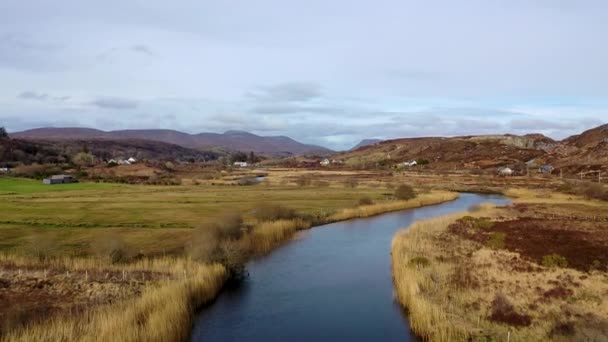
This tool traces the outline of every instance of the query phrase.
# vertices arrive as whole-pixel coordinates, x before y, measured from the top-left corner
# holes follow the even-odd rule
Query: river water
[[[410,331],[406,316],[394,298],[391,271],[390,247],[392,238],[399,229],[407,227],[415,221],[467,210],[472,206],[483,203],[508,204],[508,199],[499,196],[464,193],[457,200],[437,205],[384,214],[366,219],[357,219],[325,225],[301,232],[297,239],[276,250],[267,256],[249,263],[247,267],[250,275],[245,281],[238,285],[228,287],[213,304],[201,311],[195,320],[191,341],[417,341],[416,337]]]

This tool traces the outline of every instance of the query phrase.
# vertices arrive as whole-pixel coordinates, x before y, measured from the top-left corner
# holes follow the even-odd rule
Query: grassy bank
[[[227,276],[226,270],[220,265],[207,265],[182,259],[167,258],[163,259],[145,260],[121,266],[103,265],[97,260],[80,260],[70,259],[56,260],[44,266],[24,258],[3,256],[3,263],[11,263],[16,267],[29,268],[33,267],[51,269],[58,267],[68,269],[74,272],[93,274],[98,270],[108,271],[129,272],[133,278],[151,272],[158,272],[165,275],[166,279],[152,283],[144,289],[141,295],[130,299],[77,313],[57,316],[38,324],[30,325],[24,329],[14,330],[1,337],[1,341],[91,341],[95,340],[112,341],[157,341],[186,340],[189,335],[189,328],[194,310],[215,298]],[[85,280],[83,286],[95,283],[95,280]]]
[[[185,340],[189,335],[193,310],[215,297],[235,265],[241,264],[253,256],[266,254],[292,238],[297,231],[315,225],[438,203],[456,198],[457,194],[438,191],[425,193],[411,201],[395,201],[386,189],[362,187],[324,186],[295,187],[291,186],[157,186],[90,184],[50,187],[27,180],[9,179],[0,193],[0,281],[10,289],[8,296],[0,297],[0,317],[9,317],[0,328],[4,340],[90,340],[143,341]],[[359,205],[359,198],[366,198],[368,205]],[[15,315],[16,308],[24,308]],[[228,216],[225,210],[232,209]]]
[[[550,193],[540,195],[528,190],[512,191],[520,196],[512,207],[504,208],[483,207],[471,212],[418,222],[395,236],[392,245],[392,266],[397,299],[408,310],[411,327],[415,333],[429,341],[500,340],[523,341],[538,341],[603,340],[608,334],[608,309],[603,295],[608,289],[608,265],[603,257],[608,246],[605,227],[606,207],[597,202]]]

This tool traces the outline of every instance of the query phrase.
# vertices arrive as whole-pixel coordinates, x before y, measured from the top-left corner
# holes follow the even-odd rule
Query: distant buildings
[[[49,184],[47,185],[56,184],[61,184],[72,183],[76,182],[76,180],[73,176],[67,175],[54,175],[49,178],[47,178],[43,179],[43,184]]]
[[[107,164],[110,165],[129,165],[134,164],[138,161],[135,158],[131,157],[127,159],[120,159],[122,158],[116,159],[111,159],[107,161]]]
[[[326,158],[327,159],[322,159],[324,160],[320,161],[320,165],[323,166],[329,166],[331,162],[330,161],[330,160]]]
[[[514,171],[511,168],[505,167],[504,168],[500,168],[498,171],[499,175],[504,176],[509,176],[513,175]]]
[[[7,167],[0,167],[0,173],[7,173],[11,170]]]
[[[237,161],[232,164],[235,166],[237,166],[243,168],[243,167],[247,167],[249,163],[241,161]]]

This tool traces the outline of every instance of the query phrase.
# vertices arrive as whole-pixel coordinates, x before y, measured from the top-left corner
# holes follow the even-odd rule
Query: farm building
[[[505,167],[504,168],[500,168],[498,171],[499,175],[504,176],[509,176],[513,175],[513,170],[511,168]]]
[[[325,159],[321,161],[320,164],[322,166],[326,166],[330,165],[330,161],[329,159]]]
[[[76,180],[73,176],[67,175],[54,175],[49,178],[47,178],[43,179],[43,184],[59,184],[72,183],[76,182]]]
[[[243,167],[247,167],[249,163],[241,161],[237,161],[232,165],[237,166],[242,168]]]

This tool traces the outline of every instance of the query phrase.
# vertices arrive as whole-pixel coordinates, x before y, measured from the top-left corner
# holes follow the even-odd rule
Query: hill
[[[349,150],[351,151],[356,150],[356,149],[367,146],[376,144],[382,141],[381,139],[363,139],[356,145]]]
[[[251,133],[240,131],[228,131],[222,134],[216,133],[208,133],[190,134],[178,131],[161,129],[104,131],[95,129],[67,127],[68,128],[38,128],[10,134],[14,138],[25,139],[48,140],[130,140],[135,139],[142,140],[159,141],[193,149],[207,150],[212,149],[231,151],[242,151],[247,152],[252,151],[259,154],[274,155],[293,155],[310,153],[317,154],[327,154],[333,151],[320,146],[304,144],[284,136],[259,136]]]
[[[555,141],[541,134],[530,134],[522,136],[506,134],[500,135],[408,138],[388,140],[371,145],[360,147],[354,150],[338,154],[333,157],[344,160],[347,165],[363,168],[383,166],[391,166],[410,160],[422,160],[430,162],[427,168],[442,170],[477,169],[490,169],[507,166],[523,173],[529,165],[533,168],[548,164],[569,174],[576,174],[581,171],[596,170],[608,171],[608,123],[560,141]]]
[[[80,140],[76,139],[50,140],[33,139],[35,140],[13,139],[0,139],[0,159],[4,163],[14,163],[18,162],[27,164],[36,163],[64,163],[70,160],[76,153],[87,150],[102,159],[121,158],[133,157],[137,159],[164,160],[188,160],[205,161],[217,159],[219,155],[214,152],[197,150],[163,142],[133,139],[123,140],[108,140],[98,139]]]

